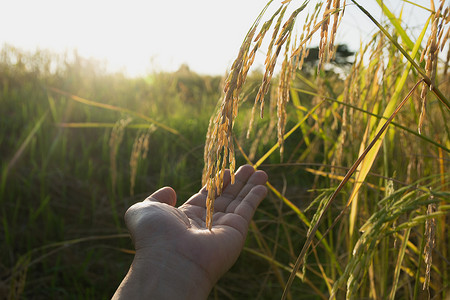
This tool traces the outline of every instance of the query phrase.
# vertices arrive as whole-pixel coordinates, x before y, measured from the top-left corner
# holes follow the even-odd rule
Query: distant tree
[[[349,50],[348,46],[344,44],[340,44],[336,46],[336,49],[334,55],[330,61],[332,63],[336,65],[343,66],[352,64],[352,60],[350,58],[356,53],[354,52]],[[313,66],[317,66],[319,59],[319,47],[311,47],[313,48],[308,48],[309,52],[307,56],[304,59],[305,64],[309,64]]]

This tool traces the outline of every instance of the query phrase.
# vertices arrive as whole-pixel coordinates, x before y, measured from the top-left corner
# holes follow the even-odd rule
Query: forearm
[[[135,257],[128,273],[120,285],[113,297],[114,300],[119,299],[206,299],[212,287],[212,283],[204,278],[201,270],[194,266],[181,260],[173,259],[168,259],[161,257],[157,260],[140,259],[139,257]]]

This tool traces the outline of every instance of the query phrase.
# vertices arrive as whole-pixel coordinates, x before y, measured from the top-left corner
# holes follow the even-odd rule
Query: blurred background
[[[67,1],[47,0],[39,1],[19,0],[17,1],[5,1],[0,4],[2,15],[0,22],[0,45],[5,43],[26,51],[49,50],[55,53],[72,56],[75,49],[81,57],[98,60],[108,72],[121,72],[129,76],[141,76],[157,71],[176,71],[182,63],[188,65],[194,72],[211,75],[223,75],[230,67],[248,30],[268,1],[252,0],[245,1],[231,0],[226,2],[201,0],[185,1],[114,1],[96,0]],[[336,38],[337,44],[345,44],[354,51],[360,48],[360,43],[367,42],[375,31],[376,27],[366,16],[361,14],[352,3],[347,3],[345,15]],[[396,16],[403,9],[402,18],[410,31],[418,30],[428,16],[427,12],[415,6],[407,5],[402,1],[387,1],[388,6]],[[376,17],[382,16],[381,10],[376,1],[365,1],[364,6]],[[266,16],[273,14],[281,1],[274,1],[267,11]],[[264,54],[260,55],[254,67],[261,67],[264,62]],[[306,18],[306,14],[299,14],[299,25]],[[310,46],[317,46],[319,37],[315,37]],[[422,5],[429,5],[429,0],[415,1]],[[296,7],[294,2],[287,14]]]

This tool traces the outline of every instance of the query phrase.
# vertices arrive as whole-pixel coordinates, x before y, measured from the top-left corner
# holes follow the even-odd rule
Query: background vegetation
[[[448,8],[429,7],[430,17],[420,35],[412,37],[399,17],[389,15],[389,9],[384,7],[386,32],[376,32],[369,44],[361,47],[353,60],[321,61],[321,49],[312,50],[302,69],[294,69],[288,87],[290,101],[286,102],[285,131],[276,130],[284,114],[278,110],[283,72],[270,82],[266,73],[250,72],[239,91],[239,113],[230,136],[234,143],[237,164],[251,163],[269,174],[269,194],[255,215],[244,251],[235,266],[219,282],[210,295],[210,299],[279,299],[285,289],[285,298],[326,299],[334,292],[337,298],[401,299],[444,298],[449,294],[449,195],[450,140],[448,99],[448,59],[428,58],[427,37],[433,35],[433,24],[441,25],[441,44],[448,44]],[[110,298],[132,261],[132,247],[121,217],[127,208],[161,186],[170,185],[178,192],[179,205],[200,188],[204,163],[204,144],[211,116],[220,109],[226,78],[201,76],[182,66],[178,72],[152,74],[144,78],[127,78],[120,74],[107,74],[99,63],[73,55],[59,55],[47,52],[26,53],[5,45],[0,55],[0,153],[1,157],[0,206],[0,296],[13,299]],[[379,146],[379,151],[369,152],[356,173],[347,173],[400,103],[425,75],[432,79],[436,91],[423,98],[419,87],[395,116]],[[254,100],[263,82],[269,83],[265,97],[265,119],[254,121],[247,138]],[[281,16],[284,3],[276,16],[261,26],[286,28],[290,18]],[[315,237],[305,256],[298,259],[300,251],[311,236]],[[333,195],[340,183],[349,180],[339,194]],[[311,30],[324,22],[311,18]],[[317,16],[325,3],[310,11]],[[291,286],[287,284],[289,276],[296,277]],[[413,66],[402,50],[418,65]]]

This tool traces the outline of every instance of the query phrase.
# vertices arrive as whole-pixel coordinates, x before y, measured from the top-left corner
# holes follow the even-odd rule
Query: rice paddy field
[[[426,4],[407,1],[403,3],[426,11],[429,16],[415,34],[382,1],[378,1],[384,16],[376,18],[356,1],[294,1],[268,2],[279,7],[273,14],[261,14],[251,27],[230,70],[223,77],[200,75],[183,66],[175,73],[160,72],[136,79],[108,73],[100,62],[80,57],[76,52],[60,54],[42,50],[31,53],[4,44],[0,56],[0,299],[109,299],[126,273],[133,257],[133,248],[123,220],[125,210],[162,186],[172,186],[177,192],[179,205],[206,184],[211,190],[221,186],[220,175],[224,168],[234,169],[246,162],[267,172],[269,194],[258,209],[252,222],[244,249],[237,263],[215,286],[208,298],[215,299],[450,299],[450,178],[449,25],[450,15],[448,1],[431,1]],[[354,5],[380,29],[354,53],[333,42],[347,5]],[[255,55],[266,55],[265,69],[251,69]],[[309,44],[314,35],[320,37],[318,48]],[[305,24],[295,23],[299,14],[307,15]],[[214,199],[209,197],[209,212],[213,211]]]

